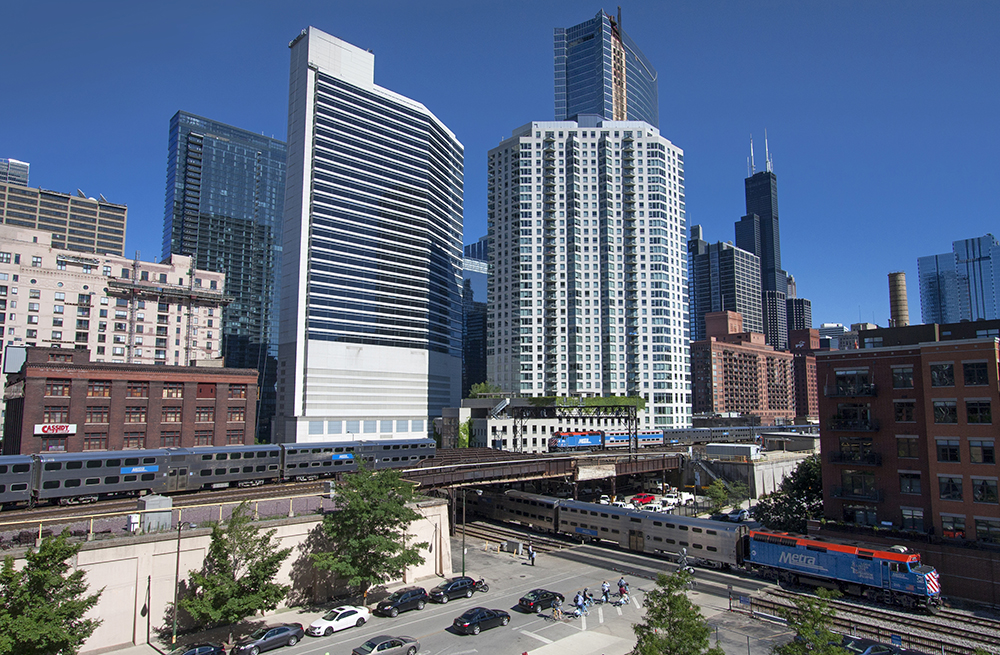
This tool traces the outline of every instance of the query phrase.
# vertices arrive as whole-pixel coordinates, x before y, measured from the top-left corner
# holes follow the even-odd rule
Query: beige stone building
[[[193,269],[191,257],[174,255],[161,264],[108,255],[93,255],[54,248],[52,235],[44,231],[5,225],[0,226],[0,336],[4,340],[4,358],[19,356],[14,346],[36,346],[90,349],[95,362],[137,364],[186,365],[195,360],[213,360],[221,358],[222,324],[221,311],[225,304],[224,274]],[[19,367],[20,361],[5,362],[5,370]]]

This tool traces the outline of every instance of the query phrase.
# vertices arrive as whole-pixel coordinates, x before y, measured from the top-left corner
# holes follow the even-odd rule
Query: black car
[[[418,587],[406,587],[393,592],[390,596],[377,604],[374,613],[385,616],[396,617],[400,612],[415,609],[422,610],[429,599],[428,595],[424,588]]]
[[[906,649],[889,644],[878,642],[872,639],[844,636],[839,645],[843,648],[851,655],[923,655],[918,651]]]
[[[506,626],[510,621],[510,614],[503,610],[477,607],[467,611],[453,621],[453,629],[462,634],[478,635],[482,630],[500,626]]]
[[[225,649],[220,645],[208,643],[204,644],[194,644],[178,648],[171,651],[166,655],[225,655]]]
[[[556,592],[543,589],[534,589],[519,599],[518,605],[523,611],[539,613],[542,609],[549,608],[556,604],[562,604],[564,600],[564,596]]]
[[[254,655],[286,645],[293,646],[304,637],[304,631],[301,624],[295,623],[288,623],[275,626],[266,626],[253,633],[249,638],[239,641],[230,652],[230,655]]]
[[[460,576],[449,579],[435,587],[429,593],[429,598],[435,602],[446,603],[450,600],[461,597],[471,598],[474,592],[475,581],[470,577],[464,576]]]

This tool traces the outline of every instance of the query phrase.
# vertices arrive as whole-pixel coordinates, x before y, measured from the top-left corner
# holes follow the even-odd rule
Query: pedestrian
[[[533,548],[532,544],[529,543],[528,548],[528,557],[530,561],[531,566],[535,566],[535,558],[536,554]]]
[[[605,580],[602,584],[601,588],[602,590],[602,603],[608,603],[610,599],[610,584]]]

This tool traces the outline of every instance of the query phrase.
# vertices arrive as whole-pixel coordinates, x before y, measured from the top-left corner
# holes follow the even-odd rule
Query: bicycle
[[[565,614],[558,605],[553,605],[551,609],[552,609],[552,619],[555,621],[561,621],[567,618]]]

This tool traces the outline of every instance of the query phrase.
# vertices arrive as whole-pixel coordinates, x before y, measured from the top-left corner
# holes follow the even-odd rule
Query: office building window
[[[131,406],[125,408],[125,423],[146,423],[146,412],[147,408],[143,406]]]
[[[966,386],[984,386],[988,384],[987,362],[976,362],[974,363],[963,363],[964,381]]]
[[[942,515],[942,533],[945,538],[965,538],[965,516]]]
[[[164,382],[163,387],[162,398],[183,398],[183,383],[177,382]]]
[[[45,452],[62,451],[66,451],[67,438],[62,438],[50,437],[41,439],[41,451]]]
[[[938,462],[960,462],[960,454],[959,441],[956,439],[936,439],[937,454]]]
[[[126,397],[131,398],[147,398],[149,390],[149,382],[128,382],[126,393]]]
[[[241,429],[236,429],[232,430],[227,430],[227,445],[239,445],[244,443],[244,439],[245,431]]]
[[[162,412],[162,422],[182,422],[182,407],[163,407]]]
[[[88,433],[84,435],[83,444],[83,451],[107,450],[108,446],[108,438],[106,433]]]
[[[902,522],[902,529],[907,530],[914,530],[922,532],[924,530],[923,517],[923,510],[919,508],[901,508]]]
[[[918,458],[919,456],[918,444],[919,440],[915,437],[901,437],[897,439],[897,456],[901,458]]]
[[[902,494],[921,494],[921,488],[920,473],[900,473],[900,489]]]
[[[973,501],[977,503],[981,503],[998,504],[998,482],[996,478],[972,478]]]
[[[957,423],[957,401],[933,401],[934,419],[934,424],[953,424]]]
[[[954,365],[949,363],[947,364],[930,364],[931,387],[947,387],[954,386]]]
[[[208,446],[212,445],[213,437],[214,434],[212,430],[195,430],[194,446]]]
[[[112,384],[111,381],[91,380],[88,384],[88,397],[110,397]]]
[[[45,406],[43,410],[43,423],[69,423],[69,408],[62,406]]]
[[[66,397],[70,396],[70,380],[56,379],[51,379],[46,381],[45,386],[45,396],[55,396]]]
[[[894,416],[896,422],[915,422],[915,401],[906,401],[900,402],[898,401],[894,403]]]
[[[975,518],[976,530],[976,538],[978,541],[992,543],[1000,543],[1000,520],[991,519]]]
[[[127,450],[136,450],[145,448],[145,437],[144,433],[125,433],[123,441],[123,448]]]
[[[214,422],[215,418],[214,407],[208,406],[197,406],[195,413],[195,422]]]
[[[991,424],[991,404],[989,400],[983,401],[966,401],[967,415],[967,422],[970,424]]]
[[[994,442],[991,440],[987,441],[983,440],[970,440],[970,461],[973,463],[992,464],[996,464],[995,455]]]
[[[232,422],[245,422],[246,418],[246,409],[243,407],[231,407],[227,410],[228,412],[227,421]]]
[[[87,408],[86,419],[86,423],[100,424],[101,423],[109,423],[109,408],[105,406],[91,406]]]
[[[181,442],[180,432],[176,431],[161,431],[160,446],[164,448],[171,447],[179,447]]]
[[[939,491],[941,500],[945,500],[962,501],[962,478],[954,476],[939,476]]]
[[[229,399],[245,399],[247,396],[247,385],[243,384],[230,384],[229,387]]]

